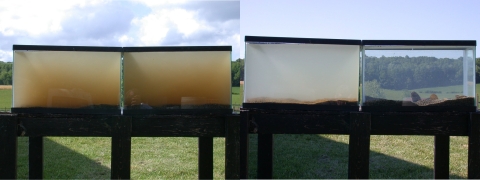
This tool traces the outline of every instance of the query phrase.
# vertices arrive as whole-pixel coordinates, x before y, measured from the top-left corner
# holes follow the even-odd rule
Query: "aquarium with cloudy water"
[[[153,114],[195,112],[228,113],[232,113],[231,100],[231,46],[179,46],[177,47],[124,47],[123,65],[124,83],[123,96],[124,114],[149,113]]]
[[[75,46],[47,46],[13,45],[13,91],[12,112],[17,113],[80,113],[84,114],[95,113],[120,114],[120,77],[121,55],[121,48],[115,47],[97,47]]]
[[[397,40],[393,41],[381,40],[363,40],[362,64],[362,111],[464,111],[469,112],[476,111],[475,74],[475,55],[476,41],[415,41]]]
[[[243,108],[276,109],[300,109],[323,110],[347,110],[358,111],[359,84],[360,40],[320,39],[306,38],[268,37],[250,36],[245,37],[246,46]]]

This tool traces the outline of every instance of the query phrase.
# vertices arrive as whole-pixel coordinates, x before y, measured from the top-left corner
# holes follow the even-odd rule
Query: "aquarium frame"
[[[368,112],[477,112],[477,98],[474,94],[474,104],[471,106],[364,106],[365,101],[364,86],[363,86],[365,74],[365,62],[363,58],[365,57],[365,50],[409,50],[407,49],[416,50],[463,50],[463,67],[464,71],[463,80],[464,80],[463,89],[464,94],[469,92],[466,91],[468,82],[467,78],[468,70],[466,67],[468,67],[466,59],[468,55],[467,51],[473,51],[473,57],[475,62],[475,54],[476,40],[362,40],[362,57],[361,61],[362,83],[361,107],[361,111]],[[374,46],[386,46],[388,47],[377,48]],[[475,75],[473,78],[473,82],[475,82]],[[475,86],[473,86],[474,91],[475,93]],[[414,47],[407,47],[412,46]]]
[[[264,44],[273,43],[291,43],[312,44],[325,44],[350,45],[361,45],[361,40],[345,39],[331,39],[311,38],[307,38],[285,37],[277,37],[257,36],[245,36],[245,42],[248,43],[259,43],[261,44],[266,43]]]
[[[167,52],[186,51],[232,51],[232,46],[151,46],[149,47],[123,47],[123,52]]]
[[[362,52],[361,40],[343,39],[331,39],[309,38],[282,37],[254,36],[245,36],[245,53],[247,53],[246,45],[251,43],[254,44],[286,44],[290,43],[305,44],[314,44],[337,45],[354,45],[359,46],[359,62],[360,60],[360,55]],[[359,99],[357,99],[357,103],[355,106],[343,105],[312,105],[306,104],[284,103],[245,103],[245,90],[244,93],[244,97],[242,97],[242,109],[261,109],[268,110],[266,109],[275,110],[304,110],[327,111],[359,111]],[[244,90],[247,86],[248,82],[244,80]],[[244,78],[248,75],[245,73]]]
[[[474,40],[362,40],[362,46],[379,45],[389,45],[396,46],[394,45],[403,46],[476,46],[476,41]]]
[[[86,108],[62,108],[36,107],[12,107],[10,112],[15,113],[26,114],[30,113],[39,114],[93,114],[116,115],[121,115],[121,104],[119,104],[116,109],[104,109],[92,108],[94,109]],[[15,45],[15,43],[12,47],[13,51],[67,51],[76,52],[80,51],[87,52],[115,52],[122,53],[124,48],[120,47],[98,46],[68,46],[46,45]],[[13,99],[14,95],[12,93],[12,106],[13,106]],[[14,82],[12,80],[12,86],[14,86]],[[122,57],[121,53],[119,57]],[[119,74],[119,75],[121,79],[121,74]],[[119,103],[121,103],[120,100],[119,98]]]
[[[21,50],[32,51],[84,51],[103,52],[123,52],[122,47],[118,47],[98,46],[63,46],[43,45],[13,45],[13,51],[17,51]]]
[[[218,109],[127,109],[129,108],[124,106],[122,111],[123,115],[218,115],[233,114],[232,99],[230,96],[230,108]],[[232,46],[150,46],[146,47],[123,47],[123,52],[200,52],[204,52],[223,51],[230,52],[230,62],[232,57]],[[229,94],[231,94],[232,90],[231,87]],[[229,67],[231,72],[231,62]],[[232,83],[230,77],[230,86]],[[122,64],[123,62],[123,55],[122,57]],[[124,103],[123,101],[120,103]]]

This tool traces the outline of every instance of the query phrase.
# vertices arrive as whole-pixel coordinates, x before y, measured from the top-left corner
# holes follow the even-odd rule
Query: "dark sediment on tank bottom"
[[[382,99],[374,99],[376,100],[365,101],[363,104],[363,106],[403,106],[403,101],[390,100]],[[410,106],[419,106],[415,104],[410,102],[412,105]]]
[[[376,98],[366,96],[365,99],[365,103],[364,101],[363,106],[420,106],[410,101],[386,100],[388,99]],[[423,106],[474,106],[475,104],[474,100],[475,101],[473,97],[466,97],[466,98],[447,100],[445,100],[441,102],[437,103],[433,103],[425,105]]]
[[[137,105],[133,106],[129,106],[125,108],[128,109],[159,109],[163,110],[176,109],[181,109],[183,108],[179,105],[172,105],[156,106],[152,106],[140,105]],[[231,106],[229,105],[215,104],[206,104],[202,105],[189,105],[188,108],[183,107],[185,108],[182,109],[231,109]]]
[[[99,105],[92,105],[79,108],[80,109],[120,109],[119,105],[111,105],[101,104]]]
[[[355,101],[350,101],[338,100],[336,101],[327,101],[319,103],[311,104],[314,105],[321,105],[319,106],[323,105],[336,106],[338,105],[339,106],[358,106],[358,103]]]
[[[466,98],[450,100],[446,100],[446,101],[440,103],[427,105],[428,106],[475,106],[475,101],[473,97],[466,97]]]

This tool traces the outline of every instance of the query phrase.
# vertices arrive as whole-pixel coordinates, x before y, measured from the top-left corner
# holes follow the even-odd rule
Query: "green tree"
[[[232,62],[231,70],[232,86],[240,86],[240,81],[243,80],[244,74],[244,60],[239,58],[235,61]]]
[[[11,85],[12,83],[12,63],[10,62],[4,62],[0,61],[0,85]]]

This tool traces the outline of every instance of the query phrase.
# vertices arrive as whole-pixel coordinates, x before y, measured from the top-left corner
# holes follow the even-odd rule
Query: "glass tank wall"
[[[198,46],[196,47],[152,47],[124,48],[124,104],[126,112],[129,110],[163,110],[188,109],[227,109],[231,114],[231,46]]]
[[[358,110],[359,84],[359,76],[360,40],[311,39],[303,38],[261,37],[250,36],[246,36],[245,74],[244,95],[244,108],[287,108],[328,109],[343,109]]]
[[[12,112],[32,112],[41,109],[41,112],[46,112],[50,109],[92,109],[101,111],[106,110],[114,110],[119,113],[120,97],[120,76],[121,48],[99,47],[77,47],[55,46],[32,46],[14,45],[13,76],[13,95]]]
[[[413,111],[441,111],[445,110],[468,111],[476,111],[475,94],[475,51],[476,41],[400,41],[364,40],[363,54],[362,109],[366,111],[398,110]]]

